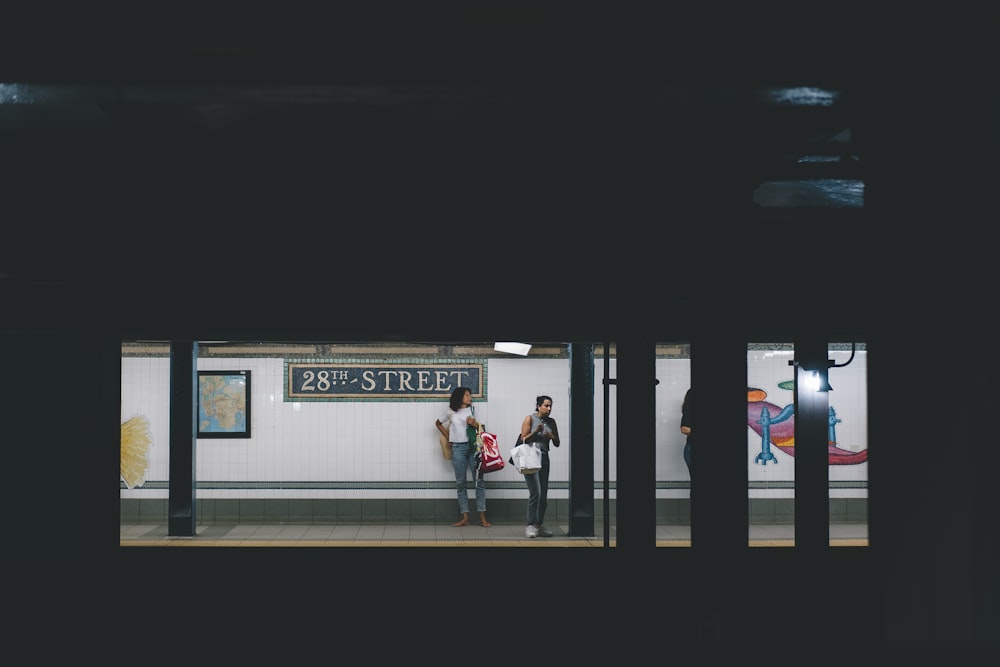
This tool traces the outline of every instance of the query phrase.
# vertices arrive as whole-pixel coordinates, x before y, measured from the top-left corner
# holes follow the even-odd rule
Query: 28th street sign
[[[483,363],[390,364],[386,363],[308,363],[286,362],[286,400],[297,401],[303,400],[416,399],[447,400],[456,387],[463,386],[471,388],[473,399],[485,398],[485,375]]]

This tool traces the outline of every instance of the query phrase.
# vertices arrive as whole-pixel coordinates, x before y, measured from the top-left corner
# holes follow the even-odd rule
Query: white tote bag
[[[523,443],[515,446],[511,451],[511,460],[515,468],[522,474],[532,474],[536,473],[540,470],[542,463],[542,452],[538,445],[534,443]]]

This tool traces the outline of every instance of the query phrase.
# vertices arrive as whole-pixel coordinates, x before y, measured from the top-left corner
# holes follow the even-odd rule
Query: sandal
[[[458,527],[467,526],[468,524],[468,520],[464,518],[457,522],[452,524],[452,527]]]
[[[481,519],[480,523],[482,527],[487,527],[485,528],[491,527],[492,524],[485,519]]]

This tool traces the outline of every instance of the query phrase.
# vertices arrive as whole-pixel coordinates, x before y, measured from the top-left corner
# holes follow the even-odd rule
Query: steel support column
[[[569,536],[591,536],[595,534],[594,487],[594,450],[595,444],[594,421],[594,386],[595,380],[594,359],[594,343],[570,343],[571,376],[570,381],[570,435],[568,453],[570,473],[569,496]]]
[[[196,475],[197,375],[198,343],[190,341],[172,341],[171,345],[170,372],[169,437],[170,445],[169,464],[170,480],[168,496],[168,533],[172,536],[192,536],[196,534],[196,508],[195,499]]]

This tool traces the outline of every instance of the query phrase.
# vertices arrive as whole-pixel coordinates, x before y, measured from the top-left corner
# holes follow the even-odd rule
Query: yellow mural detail
[[[149,466],[149,449],[152,443],[148,418],[143,415],[136,415],[121,424],[120,465],[120,476],[129,489],[142,486],[145,482]]]

